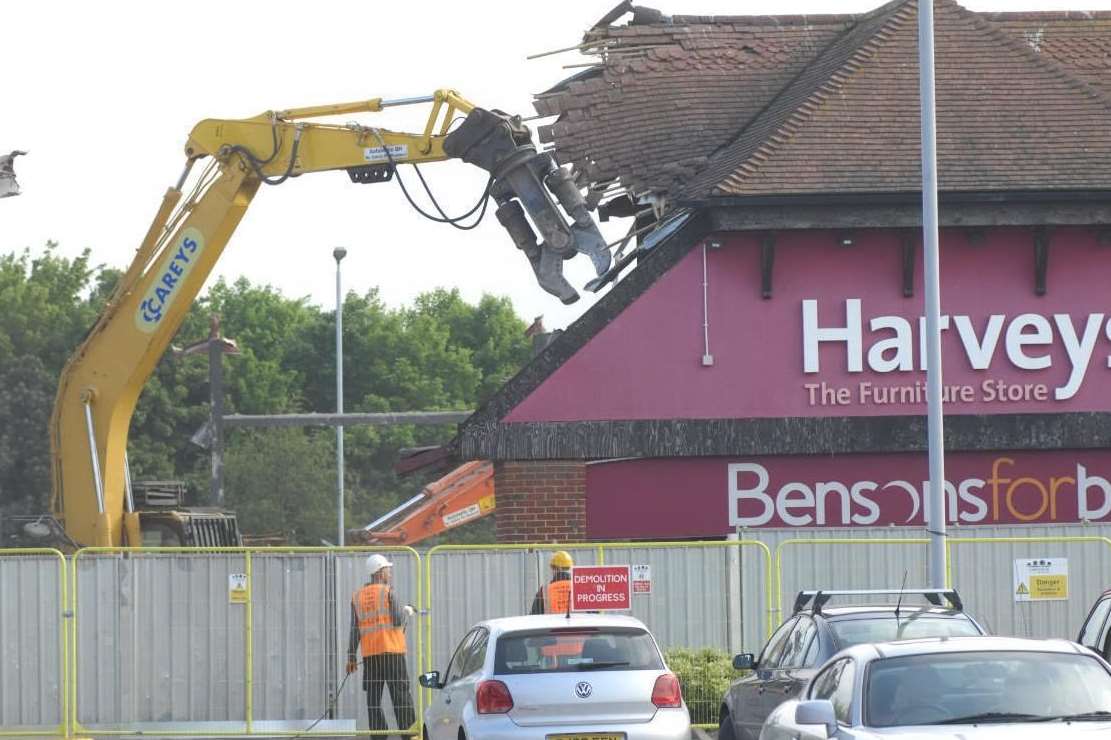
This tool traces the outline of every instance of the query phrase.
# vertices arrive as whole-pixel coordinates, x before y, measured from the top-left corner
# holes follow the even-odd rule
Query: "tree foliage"
[[[529,358],[529,344],[508,299],[485,295],[477,305],[467,304],[455,290],[438,290],[419,296],[411,306],[394,309],[385,305],[376,291],[347,295],[343,306],[345,411],[449,410],[474,408],[491,394]],[[0,255],[0,512],[40,513],[48,509],[50,484],[48,425],[58,378],[65,362],[97,318],[121,272],[90,266],[88,251],[75,258],[62,257],[51,243],[39,254]],[[210,316],[220,315],[223,334],[236,340],[241,353],[224,359],[225,413],[262,414],[335,410],[335,316],[302,298],[290,298],[271,288],[240,279],[232,283],[217,281],[193,306],[173,344],[182,347],[208,338]],[[244,532],[283,532],[304,545],[335,538],[335,433],[331,430],[287,428],[226,431],[225,484],[228,506],[236,509]],[[208,502],[209,454],[189,441],[208,418],[208,370],[204,355],[180,356],[167,352],[145,387],[132,420],[128,450],[134,478],[187,480],[194,504]],[[413,494],[428,480],[396,477],[392,469],[401,448],[446,443],[454,433],[453,427],[364,426],[345,429],[347,520],[351,526],[367,523]],[[489,522],[463,528],[456,537],[467,540],[493,536]]]

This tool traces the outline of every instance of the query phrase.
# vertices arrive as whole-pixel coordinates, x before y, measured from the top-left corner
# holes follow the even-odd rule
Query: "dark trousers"
[[[389,730],[381,706],[384,685],[389,691],[390,699],[400,730],[407,730],[415,723],[414,703],[410,691],[405,655],[397,653],[385,653],[363,657],[363,687],[367,694],[369,730]]]

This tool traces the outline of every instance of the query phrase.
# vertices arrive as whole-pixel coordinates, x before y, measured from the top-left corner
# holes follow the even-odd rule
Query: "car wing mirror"
[[[422,687],[430,689],[439,689],[443,687],[440,681],[440,673],[436,671],[421,674],[418,678],[418,682]]]
[[[738,671],[743,670],[753,670],[756,666],[756,660],[754,654],[750,653],[744,653],[733,656],[733,668]]]
[[[837,734],[838,728],[834,707],[830,700],[811,700],[799,702],[795,707],[795,725],[823,725],[825,730],[825,737],[830,738]]]

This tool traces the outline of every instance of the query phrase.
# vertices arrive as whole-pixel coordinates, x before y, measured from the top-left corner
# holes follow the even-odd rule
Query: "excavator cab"
[[[184,507],[186,488],[184,481],[136,481],[132,487],[135,503],[139,516],[142,547],[236,547],[241,545],[241,538],[235,514],[216,508],[204,507]]]

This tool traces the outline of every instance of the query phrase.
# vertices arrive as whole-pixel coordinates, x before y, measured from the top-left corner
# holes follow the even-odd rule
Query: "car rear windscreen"
[[[622,628],[556,628],[503,634],[497,641],[495,653],[495,673],[505,675],[543,673],[619,670],[662,670],[664,666],[654,642],[645,630]]]
[[[829,624],[841,649],[857,644],[937,637],[952,637],[975,636],[982,634],[971,620],[960,617],[918,617],[899,619],[892,616],[873,618],[860,618],[830,621]]]

